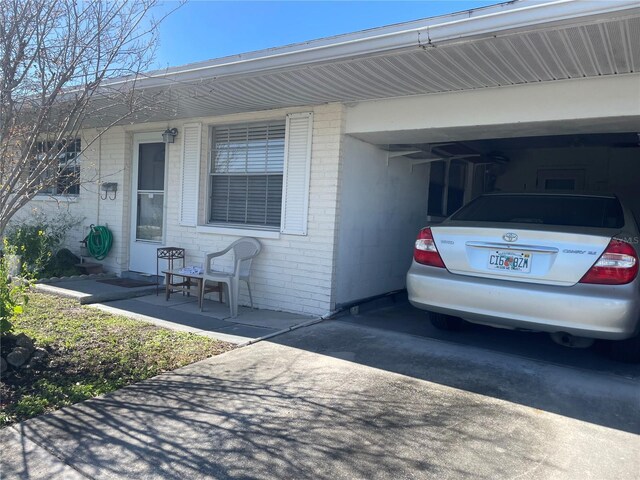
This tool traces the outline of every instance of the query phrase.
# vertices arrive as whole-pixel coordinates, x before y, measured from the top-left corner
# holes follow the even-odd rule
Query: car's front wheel
[[[625,340],[611,341],[609,345],[609,349],[608,353],[610,357],[615,360],[627,363],[640,363],[640,335],[636,335],[636,336]]]
[[[429,312],[430,320],[433,326],[440,330],[453,331],[461,331],[464,325],[464,320],[458,317],[453,316],[434,312]]]

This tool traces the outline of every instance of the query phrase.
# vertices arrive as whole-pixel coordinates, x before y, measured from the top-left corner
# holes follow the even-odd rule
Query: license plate
[[[531,269],[531,253],[508,251],[500,251],[498,250],[490,252],[488,260],[488,266],[489,270],[507,271],[529,273]]]

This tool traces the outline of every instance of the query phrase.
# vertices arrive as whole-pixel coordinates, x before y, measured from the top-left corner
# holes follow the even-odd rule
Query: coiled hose
[[[87,236],[85,240],[89,254],[97,260],[103,260],[107,255],[112,247],[113,237],[111,232],[106,226],[95,226],[90,224],[91,231]]]

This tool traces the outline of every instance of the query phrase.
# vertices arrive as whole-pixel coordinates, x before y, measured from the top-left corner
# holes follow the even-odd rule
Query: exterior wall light
[[[163,142],[166,144],[174,143],[175,141],[175,137],[177,136],[178,132],[177,128],[170,128],[172,129],[167,128],[162,134]]]

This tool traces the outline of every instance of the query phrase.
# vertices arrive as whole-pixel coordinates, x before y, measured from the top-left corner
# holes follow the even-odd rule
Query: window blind
[[[284,155],[285,123],[281,122],[253,125],[240,125],[216,127],[212,133],[209,222],[216,223],[279,227],[281,215]]]

